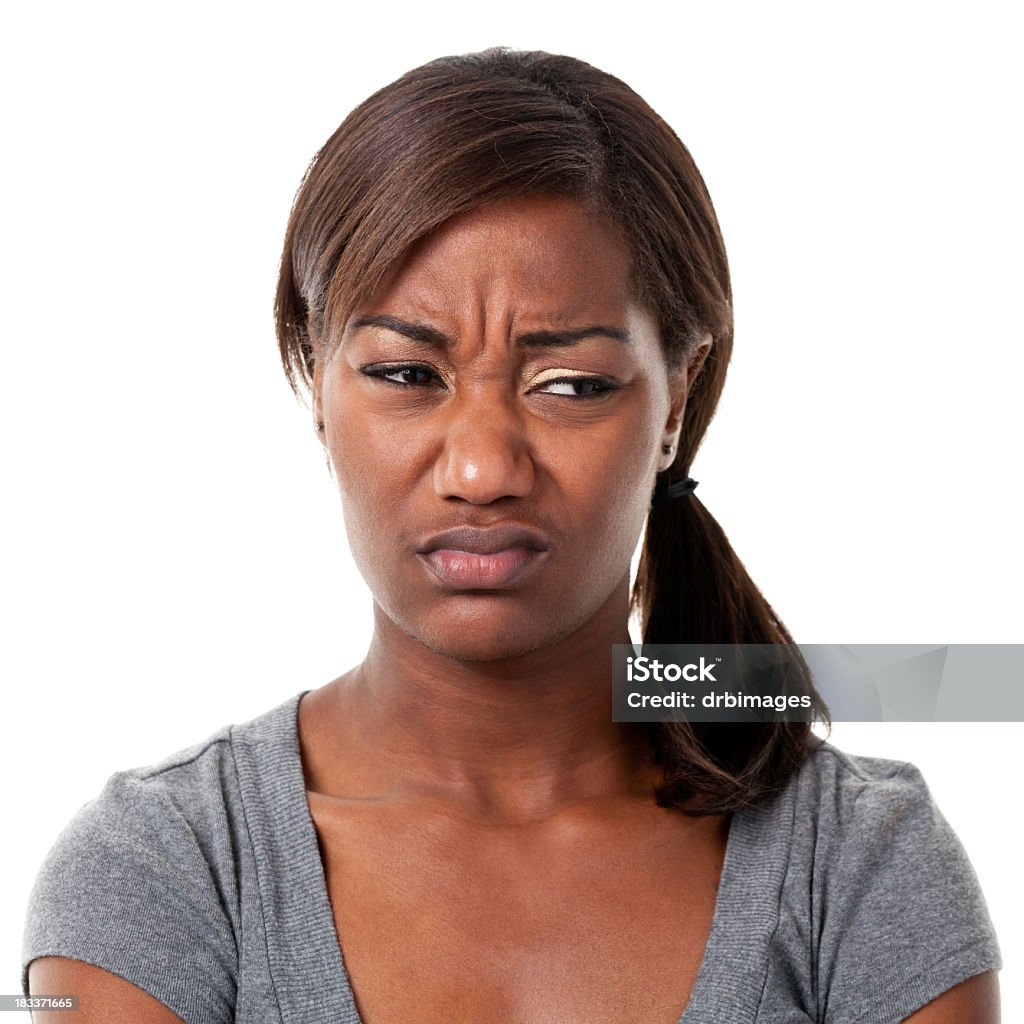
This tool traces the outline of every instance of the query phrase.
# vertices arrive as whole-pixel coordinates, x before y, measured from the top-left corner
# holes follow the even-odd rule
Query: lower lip
[[[492,553],[482,554],[452,549],[439,549],[419,555],[430,570],[442,583],[458,589],[477,590],[495,590],[508,588],[520,582],[540,564],[547,552],[520,547],[514,547]]]

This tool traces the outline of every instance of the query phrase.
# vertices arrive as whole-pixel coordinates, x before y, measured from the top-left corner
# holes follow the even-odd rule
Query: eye
[[[443,386],[443,382],[432,368],[417,364],[402,364],[400,365],[372,365],[361,368],[361,372],[365,375],[401,387],[420,387],[432,384],[439,384]]]
[[[536,393],[562,396],[578,399],[584,399],[600,397],[619,389],[618,383],[608,378],[598,377],[572,376],[548,380],[534,389]]]

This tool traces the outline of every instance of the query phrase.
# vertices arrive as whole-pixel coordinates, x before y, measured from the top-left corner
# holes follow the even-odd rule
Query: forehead
[[[501,309],[516,315],[571,319],[575,315],[603,310],[610,314],[624,310],[631,300],[631,253],[615,231],[576,201],[561,197],[542,196],[502,201],[454,217],[416,244],[374,297],[373,305],[413,302],[420,310],[442,314],[465,309],[467,302],[478,308]]]

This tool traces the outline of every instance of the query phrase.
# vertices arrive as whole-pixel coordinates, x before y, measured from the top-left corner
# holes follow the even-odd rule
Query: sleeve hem
[[[62,946],[33,949],[23,961],[22,974],[22,987],[24,996],[29,997],[29,970],[32,962],[38,959],[53,957],[77,961],[102,970],[124,981],[147,994],[179,1017],[186,1024],[226,1024],[226,1018],[218,1015],[208,998],[204,1000],[201,992],[189,990],[188,981],[184,982],[185,990],[177,993],[160,984],[160,975],[140,972],[137,964],[128,963],[118,956]]]
[[[1002,969],[1001,956],[989,941],[980,940],[970,945],[951,952],[922,972],[888,986],[870,1006],[853,1017],[840,1019],[853,1024],[901,1024],[906,1018],[956,985],[985,972]]]

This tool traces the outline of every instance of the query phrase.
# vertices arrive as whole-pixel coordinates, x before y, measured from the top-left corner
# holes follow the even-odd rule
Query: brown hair
[[[732,347],[732,301],[727,257],[710,197],[690,154],[667,124],[625,83],[577,59],[549,54],[492,49],[481,53],[442,58],[414,69],[368,98],[349,115],[314,158],[298,191],[287,228],[275,306],[280,353],[291,387],[311,383],[318,349],[331,346],[335,333],[414,243],[457,214],[500,200],[539,194],[568,195],[613,222],[631,248],[636,296],[655,313],[670,367],[684,365],[707,334],[714,342],[690,393],[675,463],[659,477],[657,492],[686,476],[721,395]],[[642,618],[644,642],[792,643],[792,638],[747,573],[718,524],[693,493],[685,499],[653,502],[633,598]],[[779,788],[803,759],[812,741],[810,726],[804,722],[759,724],[679,723],[650,725],[652,742],[664,775],[657,802],[696,813],[725,813]],[[827,717],[797,650],[792,650],[819,717]]]

